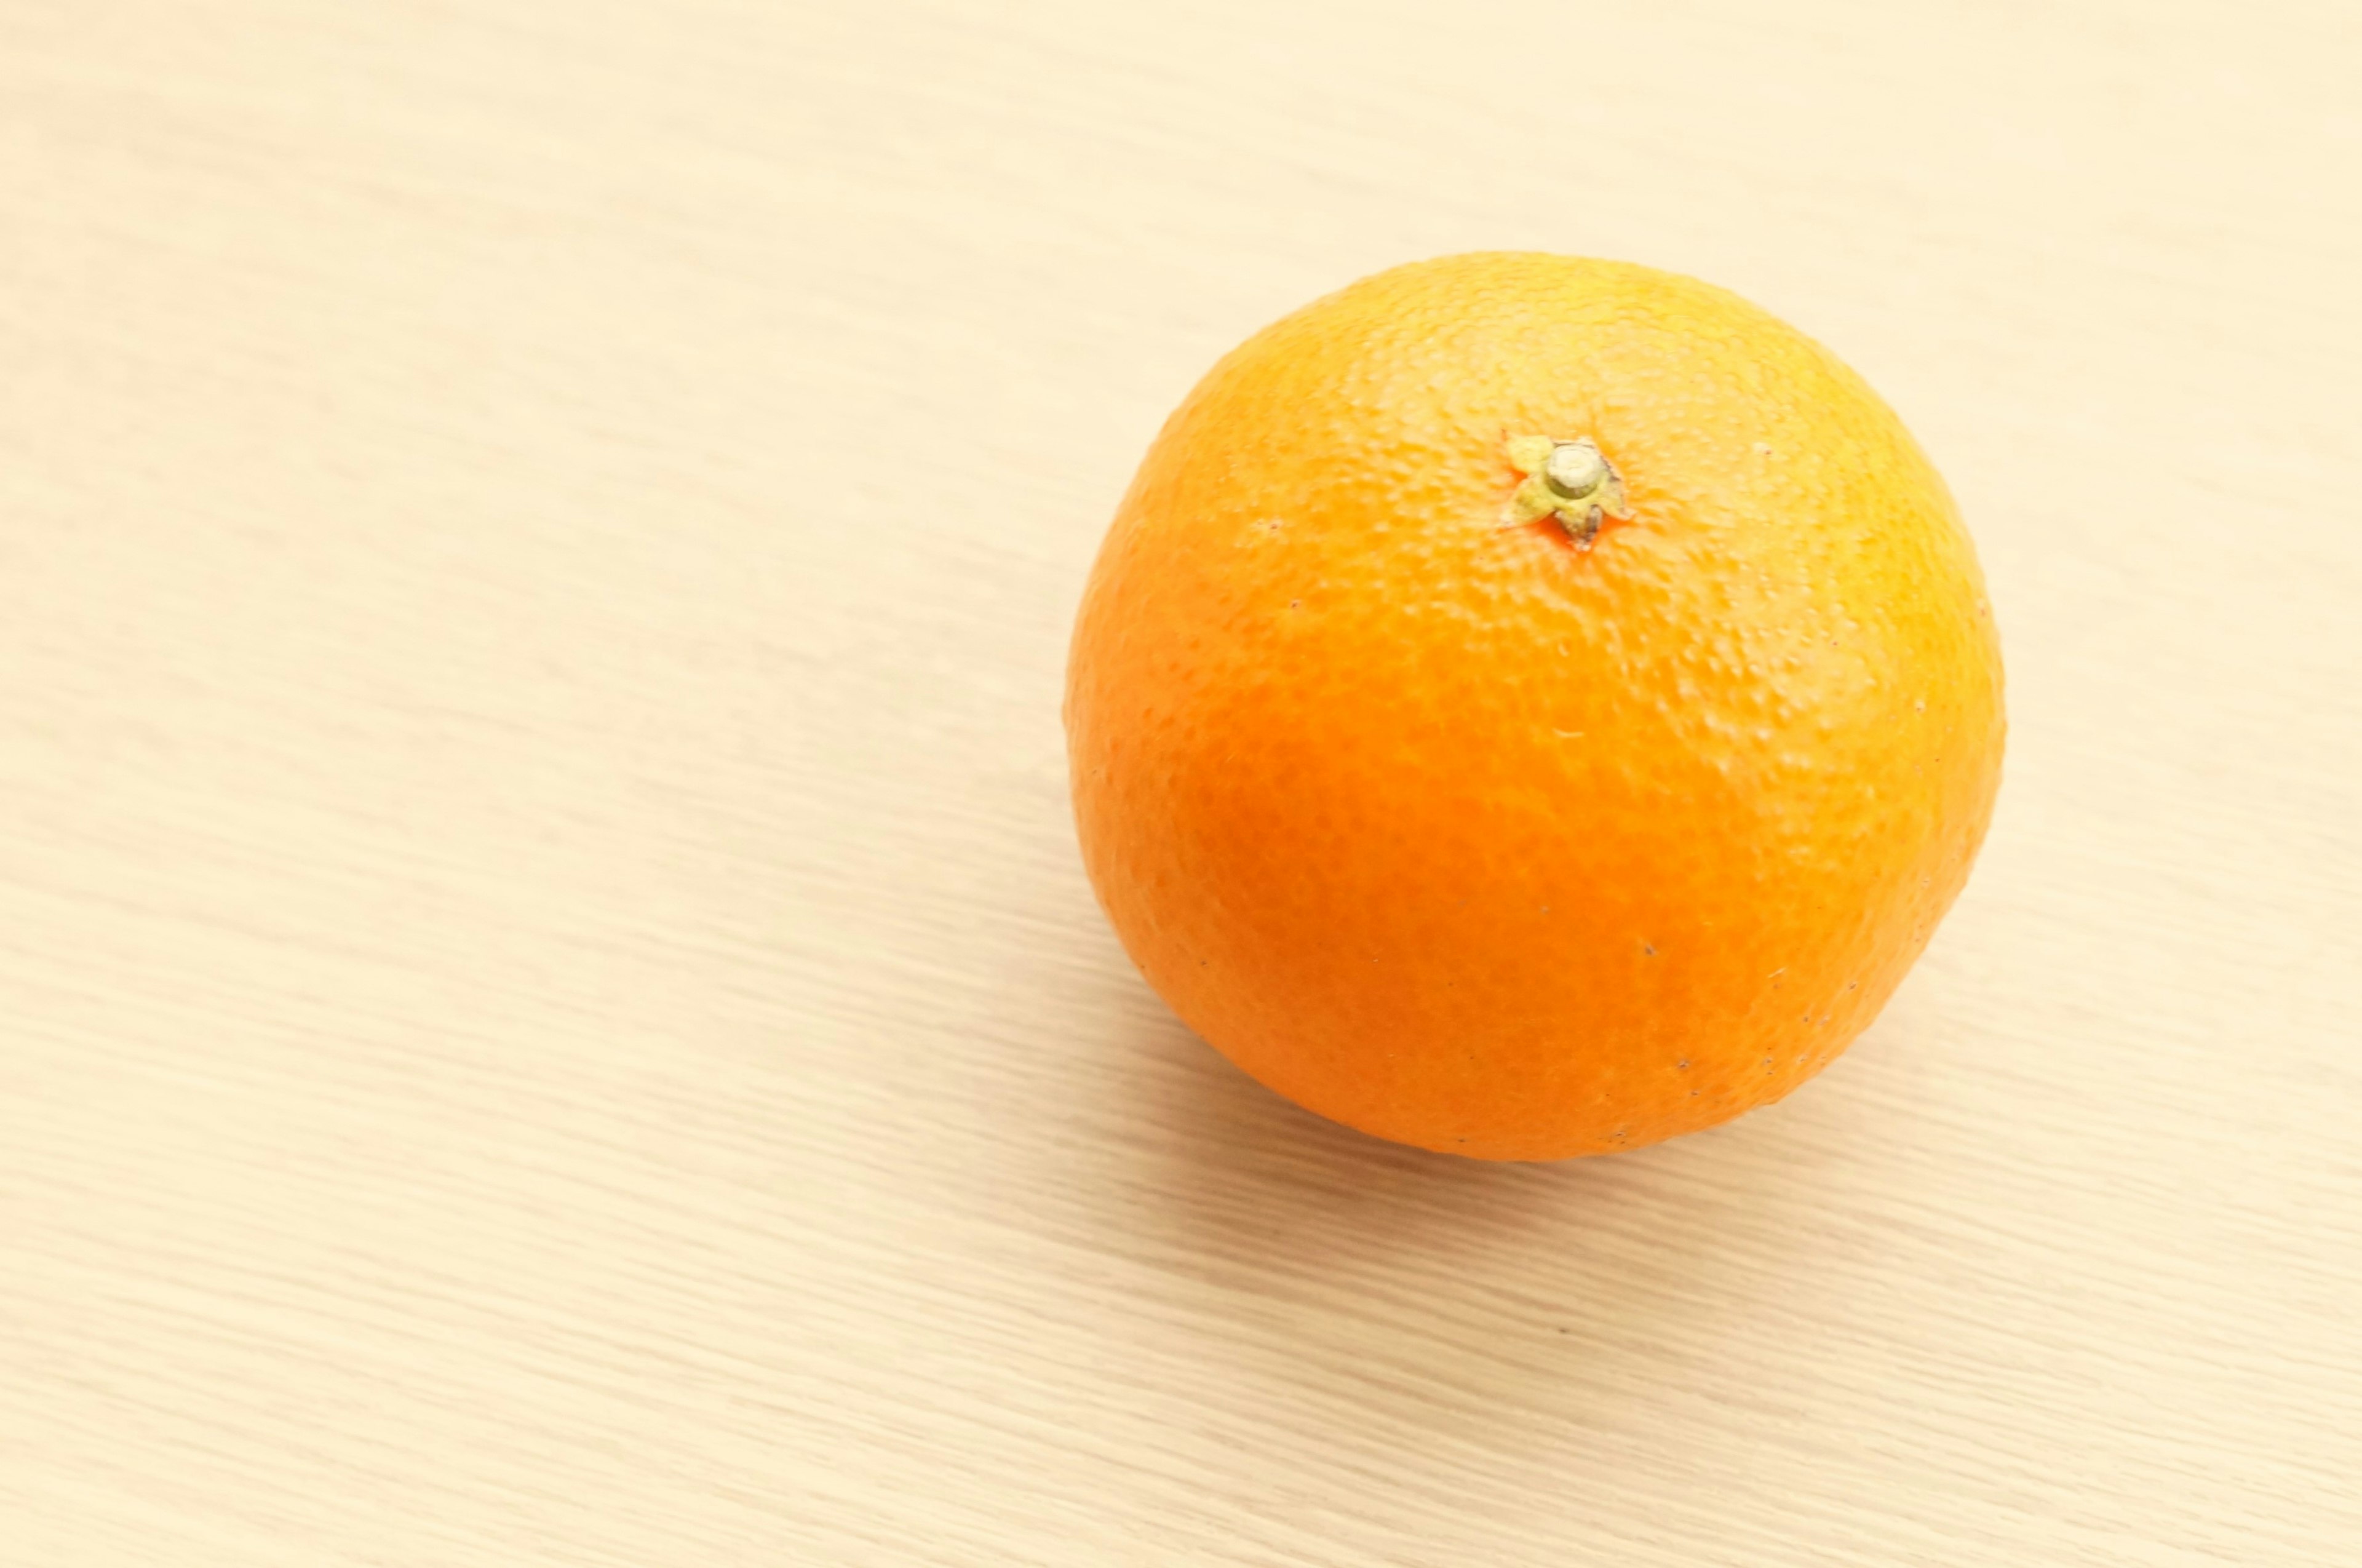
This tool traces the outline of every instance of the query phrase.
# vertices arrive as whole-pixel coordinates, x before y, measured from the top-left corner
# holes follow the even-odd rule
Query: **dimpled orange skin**
[[[1997,792],[2004,730],[1999,648],[1971,546],[1942,480],[1886,404],[1826,349],[1724,290],[1634,265],[1531,254],[1473,254],[1406,266],[1358,282],[1261,331],[1218,364],[1167,422],[1121,503],[1087,585],[1072,646],[1065,710],[1075,807],[1087,873],[1128,953],[1182,1020],[1262,1083],[1318,1113],[1384,1138],[1484,1159],[1543,1160],[1628,1149],[1716,1124],[1783,1095],[1830,1062],[1876,1016],[1965,882]],[[1593,438],[1624,482],[1630,517],[1607,521],[1586,551],[1555,518],[1502,525],[1520,475],[1504,454],[1511,437]]]

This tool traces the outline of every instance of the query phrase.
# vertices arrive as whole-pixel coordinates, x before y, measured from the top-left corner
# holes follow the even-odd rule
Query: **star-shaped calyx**
[[[1591,438],[1560,441],[1544,436],[1513,437],[1506,447],[1509,462],[1526,478],[1511,498],[1504,522],[1521,525],[1553,513],[1576,545],[1588,548],[1606,517],[1623,519],[1630,516],[1620,478]]]

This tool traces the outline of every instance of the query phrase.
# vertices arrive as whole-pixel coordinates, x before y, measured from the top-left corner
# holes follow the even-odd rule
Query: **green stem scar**
[[[1507,459],[1525,479],[1508,502],[1504,525],[1529,523],[1546,515],[1554,515],[1575,544],[1588,549],[1606,517],[1628,518],[1630,514],[1620,476],[1592,439],[1585,437],[1563,441],[1538,435],[1509,439],[1507,447]]]

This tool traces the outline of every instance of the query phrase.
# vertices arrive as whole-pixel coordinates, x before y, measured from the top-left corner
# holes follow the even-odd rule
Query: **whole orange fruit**
[[[1481,1158],[1540,1160],[1626,1149],[1716,1123],[1783,1095],[1832,1060],[1879,1011],[1966,880],[1997,790],[2004,732],[1999,647],[1970,544],[1942,480],[1888,406],[1824,348],[1722,289],[1634,265],[1533,254],[1472,254],[1404,267],[1356,282],[1258,333],[1218,364],[1167,422],[1122,501],[1088,582],[1073,642],[1065,709],[1080,840],[1091,881],[1134,962],[1185,1021],[1261,1082],[1319,1113],[1383,1137]]]

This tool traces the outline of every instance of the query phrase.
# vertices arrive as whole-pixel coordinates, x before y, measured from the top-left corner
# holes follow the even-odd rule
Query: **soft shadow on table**
[[[1318,1119],[1262,1088],[1172,1018],[1142,989],[1107,1045],[1123,1087],[1121,1177],[1105,1184],[1100,1216],[1111,1244],[1168,1270],[1194,1310],[1229,1316],[1245,1339],[1287,1356],[1291,1375],[1350,1401],[1374,1378],[1400,1391],[1428,1377],[1445,1425],[1595,1418],[1733,1332],[1758,1331],[1765,1312],[1785,1312],[1816,1286],[1797,1265],[1821,1198],[1813,1168],[1867,1108],[1857,1095],[1822,1093],[1805,1117],[1765,1116],[1644,1151],[1549,1165],[1486,1164],[1393,1145]]]

